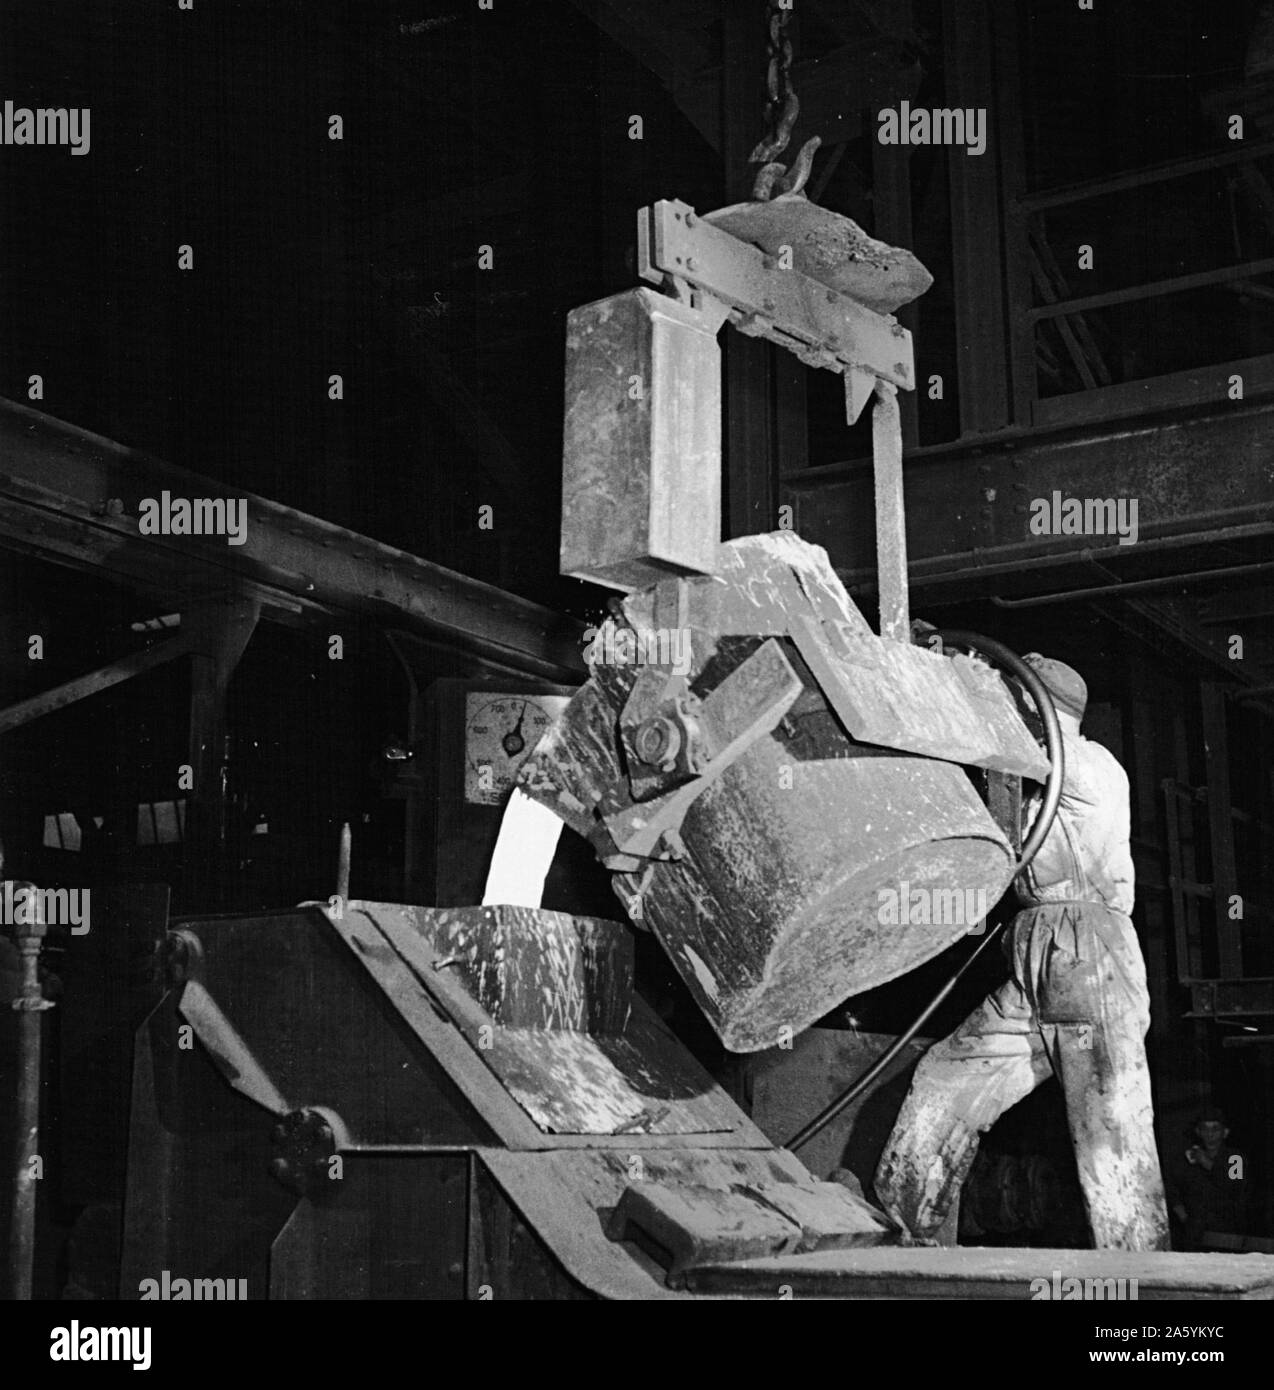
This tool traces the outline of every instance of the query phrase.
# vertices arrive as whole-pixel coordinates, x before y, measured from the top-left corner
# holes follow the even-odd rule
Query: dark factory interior
[[[6,114],[0,156],[0,1129],[8,1296],[43,1300],[202,1297],[500,1299],[775,1297],[1018,1299],[1062,1273],[1141,1282],[1141,1298],[1274,1295],[1274,304],[1274,4],[1193,0],[772,0],[3,0],[0,101],[92,111],[87,148],[26,147]],[[1031,804],[1061,825],[1074,812],[1072,742],[1127,791],[1127,825],[1106,792],[1089,798],[1131,858],[1136,900],[1077,915],[1150,1013],[1145,1042],[1098,977],[1042,991],[1023,1015],[1035,1080],[994,1102],[939,1164],[951,1203],[923,1225],[904,1171],[952,1062],[947,1040],[1034,952],[1049,903],[1022,896]],[[872,915],[883,875],[955,885],[993,846],[986,919],[896,932]],[[507,805],[519,798],[565,822],[540,899],[483,896]],[[720,614],[707,663],[607,668],[593,637],[709,629]],[[827,274],[712,212],[738,206],[843,238]],[[182,534],[169,499],[226,499],[221,534]],[[1059,668],[1087,684],[1082,739],[1057,723]],[[1133,1196],[1102,1175],[1110,1151],[1143,1153]],[[764,779],[789,756],[810,790],[792,807]],[[1080,1074],[1123,1116],[1095,1140]],[[23,921],[20,886],[85,917]],[[909,287],[872,300],[877,250]],[[588,750],[605,742],[619,781],[605,788]]]

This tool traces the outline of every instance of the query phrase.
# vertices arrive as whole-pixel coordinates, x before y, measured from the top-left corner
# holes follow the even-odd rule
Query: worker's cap
[[[1059,708],[1081,719],[1087,706],[1088,693],[1085,681],[1073,668],[1057,660],[1045,657],[1038,653],[1028,653],[1024,660],[1036,673]]]
[[[1219,1107],[1208,1107],[1200,1112],[1196,1118],[1195,1124],[1216,1123],[1225,1124],[1225,1114]]]

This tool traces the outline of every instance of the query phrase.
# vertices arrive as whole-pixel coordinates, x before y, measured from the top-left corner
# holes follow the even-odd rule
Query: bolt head
[[[667,726],[663,720],[653,719],[642,725],[636,732],[634,739],[634,749],[646,763],[656,764],[665,756],[670,744]]]

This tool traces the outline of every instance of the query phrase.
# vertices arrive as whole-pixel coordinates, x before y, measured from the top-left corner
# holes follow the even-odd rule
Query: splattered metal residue
[[[465,989],[494,1021],[505,1026],[566,1030],[622,1031],[627,1018],[631,988],[631,941],[619,924],[536,909],[493,907],[440,912],[435,946],[449,966],[457,966]]]

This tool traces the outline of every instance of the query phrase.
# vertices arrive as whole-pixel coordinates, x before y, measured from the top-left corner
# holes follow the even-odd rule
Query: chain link
[[[801,105],[791,82],[793,45],[786,32],[793,11],[780,0],[769,0],[768,11],[766,136],[754,149],[749,158],[750,163],[768,164],[787,148]]]

